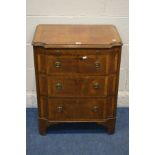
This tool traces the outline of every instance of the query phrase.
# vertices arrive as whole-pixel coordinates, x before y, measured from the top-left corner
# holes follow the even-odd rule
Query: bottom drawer
[[[115,97],[108,97],[110,98],[102,99],[48,99],[47,116],[49,121],[90,121],[88,120],[92,121],[105,119],[109,117],[113,117],[114,115],[114,108],[116,103],[115,102]]]

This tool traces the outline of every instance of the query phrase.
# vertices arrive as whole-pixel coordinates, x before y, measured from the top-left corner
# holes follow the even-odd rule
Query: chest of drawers
[[[45,135],[47,127],[55,124],[64,122],[68,123],[73,122],[94,122],[102,125],[107,128],[107,132],[110,134],[114,133],[115,128],[117,100],[119,77],[120,63],[122,42],[115,26],[111,25],[46,25],[38,25],[32,42],[34,51],[35,70],[37,94],[39,128],[40,134]]]

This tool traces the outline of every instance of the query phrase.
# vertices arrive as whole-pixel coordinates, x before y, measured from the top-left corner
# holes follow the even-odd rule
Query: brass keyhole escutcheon
[[[59,54],[60,54],[60,50],[56,50],[56,53]]]
[[[55,50],[56,57],[57,55],[58,57],[61,56],[62,52],[59,50]]]

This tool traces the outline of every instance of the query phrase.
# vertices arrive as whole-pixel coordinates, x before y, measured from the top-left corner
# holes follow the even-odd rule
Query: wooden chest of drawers
[[[38,25],[34,37],[33,41],[35,69],[37,93],[39,129],[40,134],[44,135],[48,126],[63,122],[69,123],[72,122],[96,122],[106,127],[109,134],[114,133],[116,116],[117,99],[119,76],[121,52],[122,43],[119,35],[116,29],[113,25]]]

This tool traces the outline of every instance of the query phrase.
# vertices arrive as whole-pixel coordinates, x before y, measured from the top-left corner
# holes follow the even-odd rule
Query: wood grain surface
[[[122,45],[122,42],[118,32],[114,25],[54,25],[42,24],[37,26],[36,30],[32,44],[34,45],[32,46],[42,46],[46,48],[54,48],[59,47],[57,48],[64,47],[72,47],[70,48],[77,47],[75,48],[82,47],[87,47],[85,48],[92,47],[98,47],[102,48]]]

